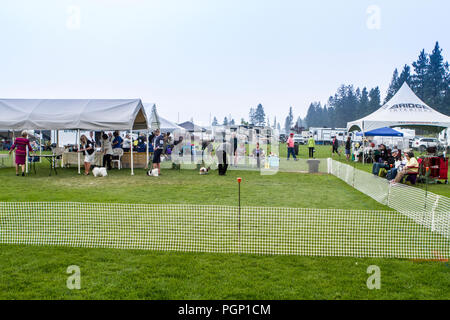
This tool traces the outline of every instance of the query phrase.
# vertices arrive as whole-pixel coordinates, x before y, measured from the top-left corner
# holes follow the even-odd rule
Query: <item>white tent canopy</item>
[[[132,130],[147,129],[147,117],[140,99],[108,99],[104,100],[100,99],[0,99],[0,130],[71,130],[75,129],[88,130]]]
[[[183,128],[168,120],[160,116],[156,113],[156,117],[152,109],[155,104],[149,103],[144,103],[144,107],[148,116],[149,116],[149,129],[154,129],[153,126],[158,126],[163,133],[167,132],[171,132],[171,133],[176,130],[183,130]]]
[[[361,119],[348,123],[346,128],[350,131],[358,130],[363,132],[385,127],[420,127],[435,127],[442,129],[450,127],[450,117],[436,111],[427,105],[420,99],[413,92],[406,82],[405,82],[395,95],[388,102],[375,112]]]
[[[79,140],[79,134],[80,130],[93,130],[97,131],[104,130],[136,130],[143,129],[147,130],[148,125],[146,112],[140,99],[0,99],[0,130],[78,130],[77,140]],[[131,174],[134,175],[133,152],[131,152],[130,160]],[[80,154],[78,154],[78,173],[80,173]]]

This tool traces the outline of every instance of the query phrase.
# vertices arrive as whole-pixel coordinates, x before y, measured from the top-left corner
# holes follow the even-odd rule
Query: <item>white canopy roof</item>
[[[410,126],[419,126],[445,128],[450,127],[450,117],[436,111],[427,105],[420,99],[413,92],[406,82],[405,82],[392,99],[375,112],[361,119],[348,123],[346,128],[350,131],[359,130],[364,131],[368,131],[384,127],[392,127],[397,126],[401,127]]]
[[[183,130],[183,128],[168,120],[160,116],[156,113],[152,111],[152,107],[156,105],[152,103],[144,103],[144,107],[149,118],[149,129],[154,129],[153,126],[158,126],[163,133],[168,132],[172,132],[179,129],[179,130]]]
[[[72,129],[91,130],[114,130],[147,129],[147,117],[140,99],[109,99],[105,100],[99,99],[0,99],[0,130],[22,130],[26,129],[43,130],[68,130]]]

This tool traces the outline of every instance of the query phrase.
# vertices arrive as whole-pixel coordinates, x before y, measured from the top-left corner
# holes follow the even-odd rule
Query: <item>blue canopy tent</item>
[[[393,137],[402,137],[405,135],[404,134],[398,131],[388,127],[383,127],[385,128],[381,128],[369,131],[364,133],[364,134],[361,132],[357,132],[356,135],[359,136],[370,136]]]

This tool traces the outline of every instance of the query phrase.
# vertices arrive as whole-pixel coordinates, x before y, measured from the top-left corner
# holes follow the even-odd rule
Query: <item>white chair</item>
[[[112,163],[114,167],[114,163],[117,163],[119,171],[121,168],[121,157],[122,157],[124,152],[122,148],[116,148],[114,149],[113,150],[113,156]]]
[[[63,158],[63,153],[65,152],[65,148],[63,147],[56,147],[52,149],[52,153],[56,156],[54,165],[56,168],[58,160],[60,160],[60,166],[62,169],[63,165],[63,161],[62,156]]]

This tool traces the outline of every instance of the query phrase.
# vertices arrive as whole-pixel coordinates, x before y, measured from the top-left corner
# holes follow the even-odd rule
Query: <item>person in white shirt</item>
[[[107,167],[108,170],[111,170],[112,168],[111,162],[113,154],[111,139],[106,133],[102,133],[101,146],[101,150],[103,154],[103,167]]]
[[[131,139],[129,134],[126,134],[126,135],[123,141],[123,148],[124,152],[129,152],[131,147]]]

